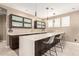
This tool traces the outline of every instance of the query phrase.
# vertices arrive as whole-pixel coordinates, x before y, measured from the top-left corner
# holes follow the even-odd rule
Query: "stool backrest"
[[[63,39],[63,34],[60,34],[59,39]]]
[[[50,39],[48,41],[49,44],[53,43],[55,36],[54,36],[50,37]]]

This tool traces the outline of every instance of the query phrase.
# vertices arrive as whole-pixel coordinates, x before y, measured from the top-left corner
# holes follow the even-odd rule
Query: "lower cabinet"
[[[35,56],[41,56],[41,44],[40,46],[41,42],[42,41],[36,41],[35,44]]]
[[[9,44],[10,48],[14,50],[19,48],[19,36],[9,36]]]
[[[46,52],[47,50],[44,44],[43,43],[44,41],[48,41],[49,39],[50,38],[46,38],[44,39],[40,39],[42,40],[35,41],[35,56],[40,56]]]

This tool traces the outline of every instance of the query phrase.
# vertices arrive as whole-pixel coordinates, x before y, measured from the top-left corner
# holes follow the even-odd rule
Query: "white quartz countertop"
[[[49,37],[54,36],[58,34],[63,34],[65,32],[54,32],[52,33],[46,33],[40,34],[30,35],[20,36],[20,39],[29,39],[35,41]]]
[[[12,33],[8,32],[8,35],[12,35],[10,36],[17,35],[24,35],[35,34],[40,33],[38,34],[43,33],[47,33],[45,32],[32,32],[20,33]]]

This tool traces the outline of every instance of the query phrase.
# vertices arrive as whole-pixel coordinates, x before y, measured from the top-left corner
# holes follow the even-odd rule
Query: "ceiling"
[[[5,9],[0,7],[0,15],[5,15],[7,13]]]
[[[34,15],[35,15],[35,11],[37,11],[37,16],[41,18],[45,18],[58,15],[70,12],[74,11],[79,10],[79,3],[2,3],[2,5],[5,5],[9,7],[14,8],[18,10],[20,10],[26,13],[28,13]],[[48,6],[49,9],[48,10],[46,9]]]

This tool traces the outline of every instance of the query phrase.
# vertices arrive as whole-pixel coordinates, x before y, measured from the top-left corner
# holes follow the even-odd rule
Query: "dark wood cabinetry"
[[[39,21],[35,21],[34,24],[34,28],[37,29],[45,29],[46,25],[45,22]]]
[[[35,56],[40,56],[47,51],[45,46],[43,46],[43,41],[48,41],[50,37],[46,38],[45,38],[41,40],[35,41]]]
[[[9,17],[9,27],[12,28],[32,28],[32,19],[20,16],[12,14],[10,14]]]
[[[19,36],[9,36],[9,42],[10,48],[14,50],[19,48]]]
[[[41,56],[41,48],[39,47],[41,47],[40,43],[41,45],[41,41],[36,41],[35,44],[35,56]]]

